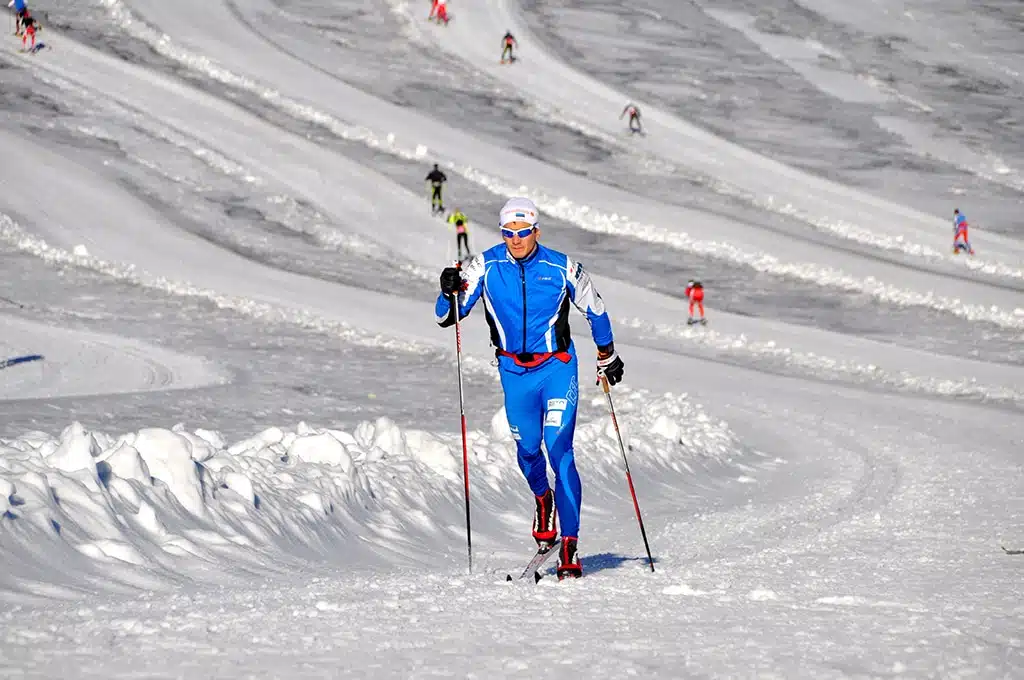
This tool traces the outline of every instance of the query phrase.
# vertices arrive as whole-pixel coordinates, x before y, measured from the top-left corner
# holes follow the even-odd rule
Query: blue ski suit
[[[581,483],[574,459],[573,441],[578,405],[578,364],[568,322],[570,301],[588,320],[595,343],[600,347],[613,343],[611,324],[602,301],[583,266],[564,254],[539,245],[524,260],[516,260],[502,243],[474,257],[462,274],[466,289],[458,295],[459,319],[466,317],[482,297],[492,342],[495,347],[509,425],[517,447],[519,466],[533,493],[541,497],[549,488],[547,469],[541,447],[542,440],[555,476],[555,501],[563,537],[577,537],[580,522]],[[448,297],[440,293],[434,307],[438,324],[445,327],[455,324],[455,310]]]

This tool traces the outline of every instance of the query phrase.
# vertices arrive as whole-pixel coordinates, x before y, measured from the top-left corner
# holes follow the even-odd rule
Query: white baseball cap
[[[510,223],[517,222],[524,222],[535,227],[539,225],[539,212],[534,202],[527,198],[519,197],[515,197],[508,200],[501,209],[499,216],[499,229]]]

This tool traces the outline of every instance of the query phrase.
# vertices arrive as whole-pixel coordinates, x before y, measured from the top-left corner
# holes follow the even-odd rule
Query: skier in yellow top
[[[471,256],[468,240],[468,217],[457,208],[449,217],[447,221],[455,227],[457,238],[458,259],[461,261],[465,258],[462,253],[464,247],[466,252],[465,259]]]

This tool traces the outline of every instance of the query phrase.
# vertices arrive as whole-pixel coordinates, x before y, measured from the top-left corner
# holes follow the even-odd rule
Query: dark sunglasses
[[[501,228],[501,233],[504,238],[510,239],[516,236],[522,239],[528,237],[537,227],[529,227],[518,230],[513,230],[505,228]]]

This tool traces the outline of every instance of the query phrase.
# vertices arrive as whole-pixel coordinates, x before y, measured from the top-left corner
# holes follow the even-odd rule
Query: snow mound
[[[404,429],[385,417],[361,423],[351,432],[300,424],[290,429],[273,426],[228,446],[217,432],[153,427],[115,437],[72,423],[56,437],[34,431],[12,440],[0,439],[0,598],[13,599],[95,589],[161,588],[189,579],[222,583],[318,561],[354,569],[449,563],[464,537],[462,494],[462,447],[461,436]],[[726,424],[711,418],[685,396],[615,389],[615,407],[634,473],[663,477],[669,471],[691,474],[690,460],[734,458],[741,445]],[[488,531],[486,519],[521,508],[523,485],[504,412],[499,410],[483,430],[470,430],[467,439],[474,512],[485,520],[481,534]],[[603,394],[581,404],[576,443],[589,483],[621,488],[621,455]],[[485,537],[507,543],[508,536]]]

